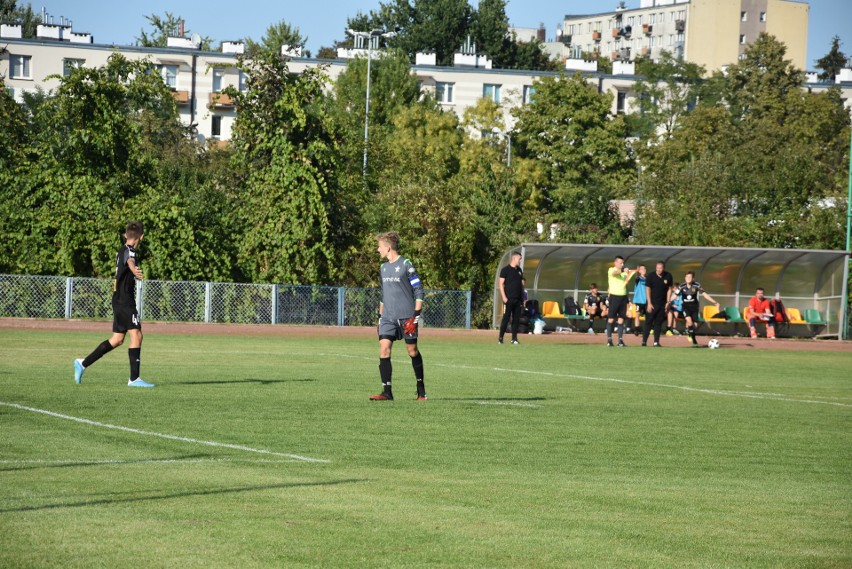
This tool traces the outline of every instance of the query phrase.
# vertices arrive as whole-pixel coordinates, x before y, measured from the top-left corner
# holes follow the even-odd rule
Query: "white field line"
[[[140,435],[155,437],[189,443],[237,450],[293,459],[298,461],[322,463],[328,463],[330,460],[319,459],[292,454],[272,451],[227,443],[208,441],[136,429],[117,425],[113,425],[83,418],[75,417],[41,409],[0,401],[0,405],[71,421],[98,427],[107,428]]]
[[[294,459],[281,460],[247,459],[217,458],[210,458],[206,459],[114,459],[110,460],[106,459],[78,459],[74,460],[62,459],[43,459],[21,460],[0,460],[0,464],[40,464],[63,465],[121,464],[154,463],[252,463],[275,464],[300,462]]]
[[[495,367],[475,366],[435,363],[429,365],[453,369],[467,369],[483,371],[492,371],[505,373],[535,375],[549,377],[605,382],[681,390],[683,391],[723,396],[727,396],[810,404],[819,404],[850,408],[852,404],[812,399],[800,399],[773,393],[761,393],[699,388],[670,384],[629,380],[622,379],[530,370]],[[363,359],[369,360],[374,358],[358,355],[330,354],[317,354],[317,355]]]

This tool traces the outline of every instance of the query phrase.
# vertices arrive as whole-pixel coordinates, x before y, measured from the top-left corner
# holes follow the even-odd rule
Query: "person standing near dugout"
[[[382,393],[370,396],[371,401],[393,401],[391,353],[393,342],[397,340],[404,340],[411,360],[416,380],[417,400],[422,401],[427,400],[424,382],[424,370],[422,356],[417,346],[419,321],[421,317],[424,293],[421,282],[411,261],[399,254],[400,237],[395,231],[379,234],[377,252],[388,261],[381,265],[382,297],[379,309],[378,329],[380,358],[379,369],[383,389]]]
[[[623,256],[615,256],[614,264],[608,271],[608,295],[609,303],[606,330],[608,348],[613,346],[612,336],[613,326],[617,318],[618,328],[618,347],[624,347],[623,335],[628,301],[627,290],[627,283],[636,271],[625,268]]]
[[[514,251],[511,256],[510,264],[502,269],[499,276],[499,285],[504,307],[504,312],[499,331],[498,343],[503,345],[505,333],[511,320],[511,333],[513,346],[519,344],[518,337],[519,320],[524,303],[524,277],[520,264],[522,256],[520,252]]]
[[[144,237],[143,226],[140,221],[132,221],[127,224],[125,232],[125,243],[117,253],[115,278],[113,286],[112,308],[114,313],[113,334],[109,339],[97,346],[93,352],[83,359],[74,359],[74,379],[77,384],[81,383],[84,371],[103,356],[123,343],[126,335],[130,333],[130,345],[128,352],[130,363],[130,376],[127,386],[136,387],[152,387],[156,385],[142,380],[139,376],[141,357],[142,330],[136,307],[135,292],[135,281],[143,279],[143,274],[138,265],[136,248]]]
[[[645,282],[647,303],[646,308],[646,316],[642,343],[642,347],[646,346],[652,329],[654,334],[654,347],[660,347],[660,339],[663,324],[666,322],[668,302],[673,284],[673,276],[665,269],[665,262],[659,261],[656,265],[655,272],[647,276]]]

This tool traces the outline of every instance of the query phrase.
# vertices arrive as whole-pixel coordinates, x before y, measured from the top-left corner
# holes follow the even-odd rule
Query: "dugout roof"
[[[564,297],[574,297],[581,305],[590,283],[595,282],[603,293],[607,288],[606,271],[616,255],[621,255],[630,269],[643,263],[653,273],[657,261],[664,261],[676,281],[682,282],[685,272],[692,270],[706,291],[724,306],[745,307],[757,287],[763,287],[770,298],[779,293],[786,306],[800,309],[815,308],[830,322],[824,334],[837,335],[843,322],[847,289],[849,252],[820,250],[600,245],[553,243],[524,243],[505,251],[495,272],[494,310],[493,323],[498,326],[502,314],[498,272],[509,263],[512,251],[520,250],[529,299],[564,301]],[[633,283],[627,287],[632,297]]]

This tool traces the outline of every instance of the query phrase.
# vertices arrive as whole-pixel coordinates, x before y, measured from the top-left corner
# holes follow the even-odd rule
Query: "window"
[[[247,80],[248,78],[246,73],[240,70],[239,75],[239,83],[238,87],[240,92],[244,92],[246,90],[246,86]]]
[[[523,103],[528,104],[532,102],[532,98],[534,97],[536,89],[533,85],[523,85]]]
[[[649,23],[651,24],[655,24],[656,22],[656,13],[652,13],[650,16],[650,20]]]
[[[760,12],[760,16],[759,18],[760,22],[764,22],[765,23],[767,21],[766,16],[767,16],[766,12]]]
[[[493,84],[484,84],[483,89],[483,97],[491,100],[496,103],[500,103],[500,91],[501,85]]]
[[[639,15],[637,18],[637,23],[640,27],[643,23],[643,15]]]
[[[73,70],[81,68],[85,64],[85,60],[79,59],[65,58],[63,61],[63,76],[69,76]]]
[[[436,98],[438,102],[448,104],[452,104],[454,101],[453,93],[454,87],[454,83],[438,82],[436,84]]]
[[[590,34],[593,30],[592,29],[592,24],[590,21],[587,26],[587,30]]]
[[[570,24],[568,27],[568,33],[569,35],[573,35],[575,32],[575,26],[574,24]]]
[[[632,27],[634,23],[634,16],[633,18],[632,16],[628,18],[628,25]]]
[[[674,34],[670,34],[668,43],[669,45],[673,45],[674,43]]]
[[[677,42],[679,42],[681,43],[685,41],[685,34],[683,33],[679,33],[677,36]]]
[[[625,114],[626,101],[627,97],[627,93],[622,91],[617,91],[617,99],[616,110],[617,114]]]
[[[11,69],[10,77],[13,79],[31,79],[31,56],[19,55],[10,55],[10,71]]]
[[[217,138],[221,136],[221,122],[222,116],[218,115],[213,115],[212,117],[211,132],[211,136]]]
[[[745,34],[741,34],[739,43],[743,45],[746,44],[746,36]]]
[[[746,11],[742,11],[741,14],[741,22],[747,22],[747,13]]]
[[[163,80],[168,87],[173,90],[177,89],[177,85],[178,65],[159,65],[157,66]]]
[[[218,93],[222,91],[223,85],[224,75],[224,71],[220,69],[214,69],[213,74],[212,89],[214,93]]]

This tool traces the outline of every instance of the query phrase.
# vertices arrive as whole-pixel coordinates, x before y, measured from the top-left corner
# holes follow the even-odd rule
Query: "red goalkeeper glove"
[[[420,315],[419,311],[415,311],[415,315],[406,320],[403,324],[403,331],[405,335],[413,335],[417,333],[417,331],[420,319]]]

